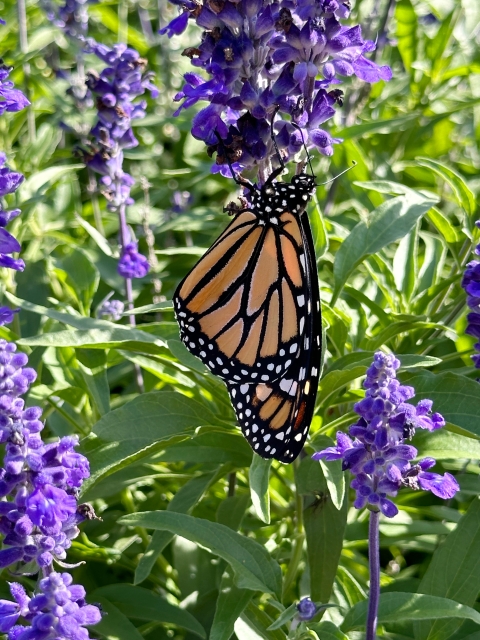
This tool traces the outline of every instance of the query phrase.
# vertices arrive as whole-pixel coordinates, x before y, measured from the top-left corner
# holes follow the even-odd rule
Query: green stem
[[[127,44],[128,38],[128,4],[126,0],[121,0],[118,4],[118,42]]]
[[[298,484],[296,481],[295,492],[296,530],[294,544],[292,554],[286,575],[283,583],[282,600],[284,600],[294,581],[298,572],[299,566],[303,556],[303,552],[305,537],[303,514],[303,497],[298,490]],[[298,471],[299,461],[298,459],[294,463],[295,467],[295,471]]]
[[[25,56],[28,52],[28,32],[27,25],[26,4],[25,0],[17,0],[18,24],[20,51]],[[30,144],[34,142],[36,138],[36,130],[35,115],[31,104],[27,109],[27,119],[29,142]],[[24,79],[24,92],[27,98],[30,99],[29,83],[30,73],[30,65],[26,61],[23,65]]]
[[[127,513],[130,514],[136,513],[138,510],[133,499],[130,489],[127,488],[122,491],[122,502],[124,506]],[[141,539],[143,543],[145,549],[149,546],[150,539],[145,529],[138,526],[133,528],[137,534]]]

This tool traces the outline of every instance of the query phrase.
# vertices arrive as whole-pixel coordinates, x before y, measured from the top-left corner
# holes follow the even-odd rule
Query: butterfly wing
[[[209,250],[180,284],[174,296],[174,307],[180,327],[181,338],[189,350],[203,361],[214,374],[232,382],[267,382],[277,379],[285,373],[299,354],[306,321],[306,302],[308,294],[304,240],[298,216],[285,211],[278,216],[263,220],[249,211],[238,214]]]
[[[243,433],[256,453],[265,458],[274,458],[282,462],[290,463],[298,456],[304,445],[313,415],[320,371],[321,351],[321,319],[319,289],[312,235],[309,225],[307,215],[303,214],[301,218],[301,229],[304,240],[306,259],[306,279],[308,287],[306,326],[299,354],[283,377],[270,383],[250,384],[238,384],[227,382],[230,397]]]

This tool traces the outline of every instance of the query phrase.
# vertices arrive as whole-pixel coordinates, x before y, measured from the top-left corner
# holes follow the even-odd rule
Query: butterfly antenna
[[[252,183],[237,176],[230,160],[225,143],[216,129],[214,133],[217,138],[221,147],[222,147],[225,159],[230,169],[232,178],[236,184],[247,188],[251,191],[255,189],[255,187]]]
[[[302,139],[302,143],[305,150],[306,154],[307,161],[311,171],[313,177],[315,177],[315,175],[312,164],[311,157],[305,142],[303,132],[301,128],[297,123],[293,122],[290,123],[299,130]]]
[[[352,165],[324,183],[320,183],[318,186],[326,185],[334,181],[352,169],[358,164],[355,160],[352,160]]]

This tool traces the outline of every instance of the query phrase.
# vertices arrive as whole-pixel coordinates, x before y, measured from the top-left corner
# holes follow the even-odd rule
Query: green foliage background
[[[235,632],[237,640],[282,640],[288,633],[289,610],[274,624],[285,609],[302,596],[338,605],[310,624],[309,636],[327,640],[362,637],[368,588],[367,515],[349,507],[349,489],[337,464],[319,465],[306,457],[289,466],[257,459],[238,431],[225,389],[181,344],[169,301],[176,285],[228,222],[221,208],[235,195],[232,182],[210,174],[211,163],[202,145],[190,136],[191,110],[174,119],[172,99],[189,64],[180,51],[200,38],[194,27],[171,41],[156,34],[176,13],[164,0],[112,1],[89,5],[91,35],[107,44],[126,40],[146,58],[160,88],[160,99],[150,102],[147,117],[134,125],[140,145],[126,154],[128,168],[137,180],[129,220],[146,254],[144,218],[154,235],[157,264],[152,274],[135,284],[138,329],[95,319],[94,309],[111,289],[122,298],[122,279],[116,274],[117,222],[101,195],[91,194],[90,179],[75,151],[94,119],[94,109],[78,112],[67,94],[69,70],[75,70],[78,49],[45,16],[38,2],[27,2],[28,48],[19,47],[17,1],[3,0],[0,13],[8,24],[0,29],[0,50],[6,62],[16,66],[11,78],[28,92],[33,109],[0,119],[0,148],[6,151],[10,165],[27,175],[15,201],[24,213],[11,226],[24,247],[25,273],[2,275],[3,300],[24,309],[12,328],[0,327],[0,337],[18,341],[40,374],[28,401],[44,405],[49,435],[79,434],[93,471],[81,500],[92,501],[101,520],[85,524],[70,553],[70,562],[85,561],[75,576],[108,614],[91,636],[124,640],[176,638],[226,640]],[[336,181],[320,187],[309,214],[315,237],[327,344],[325,365],[306,454],[328,446],[337,429],[346,429],[353,420],[352,404],[362,396],[361,380],[376,348],[394,351],[402,360],[401,381],[416,386],[417,400],[428,396],[449,423],[441,432],[416,434],[419,455],[438,458],[436,470],[454,472],[462,489],[448,504],[422,492],[402,491],[398,498],[399,516],[381,521],[382,592],[379,634],[393,640],[479,640],[480,542],[480,390],[470,358],[474,340],[465,335],[466,306],[460,278],[480,234],[474,224],[478,213],[480,110],[480,6],[476,0],[357,0],[351,18],[371,39],[380,34],[378,60],[393,67],[394,80],[369,86],[355,81],[345,82],[346,102],[331,131],[343,140],[332,159],[314,158],[318,181],[328,180],[356,160],[357,166]],[[171,198],[175,189],[192,193],[192,204],[181,214],[172,213]],[[147,393],[137,395],[133,364],[142,367]],[[98,68],[98,61],[86,55],[85,68]],[[5,571],[0,589],[7,594]]]

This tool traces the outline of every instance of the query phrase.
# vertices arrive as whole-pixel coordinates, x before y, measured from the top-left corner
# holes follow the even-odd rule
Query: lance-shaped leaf
[[[281,571],[279,566],[264,547],[252,539],[244,536],[221,524],[183,514],[163,511],[129,514],[119,519],[122,524],[169,531],[185,538],[195,543],[228,562],[235,572],[235,583],[239,588],[265,592],[279,595],[281,590]]]
[[[473,607],[480,591],[480,500],[476,498],[458,524],[455,530],[451,532],[434,554],[418,589],[420,593],[448,598],[462,604]],[[442,619],[429,622],[422,622],[415,625],[415,640],[448,640],[460,625],[462,621],[457,619],[449,620]]]
[[[402,238],[412,230],[418,220],[435,204],[437,200],[429,199],[417,192],[412,192],[405,195],[390,199],[374,210],[370,216],[368,223],[362,221],[357,224],[349,235],[344,241],[337,252],[334,265],[334,299],[336,299],[348,278],[357,265],[370,255],[378,252],[389,244]]]
[[[120,583],[99,588],[92,594],[93,598],[99,597],[105,598],[121,611],[127,618],[148,621],[154,621],[172,624],[184,628],[202,638],[206,637],[205,631],[202,626],[191,613],[172,604],[155,592],[128,584]]]
[[[102,417],[94,427],[94,433],[82,441],[83,450],[90,460],[91,476],[82,487],[83,494],[99,479],[165,447],[167,442],[177,440],[192,434],[197,427],[215,423],[215,417],[204,404],[174,392],[162,391],[144,394]]]
[[[381,593],[378,615],[378,623],[383,624],[408,621],[431,620],[436,620],[453,618],[468,619],[480,624],[480,614],[472,608],[458,603],[450,599],[426,595],[400,592]],[[347,614],[341,626],[342,631],[346,632],[355,629],[360,629],[365,627],[368,606],[368,601],[364,600],[355,605]]]

